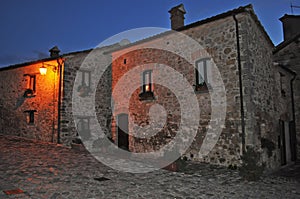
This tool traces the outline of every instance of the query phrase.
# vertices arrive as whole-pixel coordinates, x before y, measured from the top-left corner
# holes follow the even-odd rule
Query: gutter
[[[60,64],[59,59],[57,59],[59,72],[59,83],[58,104],[58,114],[57,121],[58,119],[57,135],[57,143],[60,144],[61,142],[60,137],[61,139],[60,135],[61,121],[61,103],[62,99],[61,101],[62,91],[62,73],[64,61],[63,58],[61,63]]]
[[[292,147],[295,147],[295,153],[293,158],[292,156],[292,160],[296,161],[297,159],[297,146],[296,129],[296,122],[295,109],[294,96],[294,92],[293,83],[296,78],[297,75],[294,72],[293,76],[294,75],[292,79],[290,80],[291,96],[292,109],[293,127],[294,131],[293,136],[293,140],[296,142],[292,144],[295,145]]]
[[[240,106],[241,118],[242,136],[242,153],[244,154],[246,150],[245,149],[245,117],[244,108],[244,104],[243,99],[244,101],[243,95],[243,91],[242,74],[241,60],[240,45],[239,32],[238,21],[235,14],[232,15],[235,22],[236,35],[236,39],[237,43],[236,42],[237,48],[237,54],[238,68],[239,80],[239,84],[240,90],[239,88],[240,94]]]

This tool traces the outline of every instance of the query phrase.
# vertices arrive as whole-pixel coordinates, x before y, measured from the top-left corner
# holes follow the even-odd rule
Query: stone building
[[[91,50],[71,53],[59,56],[56,48],[52,49],[50,58],[8,67],[0,69],[1,83],[1,91],[6,94],[0,98],[0,118],[1,132],[51,142],[57,142],[68,145],[81,139],[87,141],[96,136],[93,130],[98,128],[98,121],[107,136],[120,148],[138,153],[159,151],[180,135],[180,145],[178,152],[187,159],[223,165],[240,165],[242,155],[250,146],[261,154],[261,160],[271,169],[295,160],[296,139],[291,132],[295,123],[299,125],[299,106],[296,112],[294,103],[297,96],[294,69],[286,66],[279,61],[284,55],[284,48],[298,48],[298,37],[292,42],[285,42],[275,48],[272,42],[255,14],[251,5],[235,9],[188,25],[184,25],[184,16],[186,12],[182,4],[170,9],[172,30],[131,44],[121,43]],[[44,66],[48,69],[45,77],[39,74],[38,69]],[[92,56],[91,62],[87,61],[88,56]],[[299,57],[295,54],[295,64]],[[99,82],[93,80],[101,76]],[[108,67],[99,67],[111,63]],[[96,113],[85,111],[91,109]],[[25,94],[28,89],[29,95]]]
[[[198,71],[181,57],[155,48],[159,46],[173,45],[172,31],[130,45],[113,52],[112,77],[112,85],[113,91],[119,80],[129,73],[131,81],[137,80],[142,85],[133,92],[131,87],[121,86],[121,90],[132,94],[129,101],[116,92],[113,96],[117,108],[113,112],[113,125],[127,123],[123,128],[129,131],[129,135],[123,136],[123,129],[117,128],[112,129],[113,139],[129,150],[136,152],[156,151],[173,139],[180,128],[180,120],[182,116],[178,99],[171,90],[155,83],[155,78],[160,79],[159,73],[161,65],[166,65],[172,67],[186,78],[190,85],[194,85],[194,93],[197,98],[201,111],[197,134],[188,150],[182,152],[188,159],[197,160],[224,165],[239,164],[241,154],[249,147],[253,147],[262,154],[261,162],[266,162],[268,167],[276,167],[280,165],[281,156],[278,144],[280,140],[280,127],[279,120],[288,125],[293,119],[292,114],[290,81],[293,77],[293,73],[280,65],[273,65],[273,52],[274,46],[254,12],[251,5],[243,7],[203,20],[188,25],[184,25],[185,8],[181,5],[170,9],[172,27],[198,42],[203,48],[205,52],[192,52],[192,62],[198,67]],[[214,64],[221,75],[222,81],[225,87],[226,97],[226,114],[225,123],[221,126],[222,132],[215,145],[208,154],[202,155],[199,151],[203,144],[207,143],[209,128],[214,130],[220,126],[219,118],[213,118],[212,107],[212,96],[220,91],[214,88],[209,89],[216,77],[214,72],[209,69]],[[130,135],[138,130],[134,124],[138,124],[147,129],[155,130],[155,124],[151,124],[149,113],[154,104],[159,104],[165,108],[167,125],[161,128],[157,135],[150,138],[137,138]],[[178,50],[180,52],[190,48],[182,43]],[[140,66],[140,70],[136,70],[136,75],[129,72],[133,69]],[[184,134],[193,130],[186,128]],[[205,82],[198,80],[202,76]],[[143,134],[145,130],[139,134]]]
[[[291,116],[293,123],[290,123],[290,127],[286,127],[286,131],[285,133],[287,136],[286,145],[289,147],[282,147],[285,148],[291,148],[291,151],[283,152],[283,162],[295,161],[295,160],[300,158],[300,141],[300,102],[300,80],[299,75],[295,75],[300,73],[300,44],[299,46],[300,38],[300,30],[299,26],[300,20],[300,16],[292,15],[285,15],[280,19],[283,25],[284,41],[277,46],[273,52],[274,56],[274,61],[278,64],[296,73],[290,81],[290,89],[293,94],[292,97],[292,111]]]
[[[92,92],[92,88],[96,86],[98,91],[104,94],[97,98],[98,116],[99,122],[106,124],[110,117],[110,95],[111,91],[109,82],[110,76],[110,69],[106,70],[99,84],[95,85],[92,80],[95,76],[91,67],[81,66],[85,59],[93,51],[88,50],[59,55],[59,49],[55,47],[50,50],[50,57],[48,58],[31,62],[0,68],[1,86],[1,91],[6,94],[0,98],[0,118],[1,134],[15,135],[47,142],[61,143],[67,145],[77,141],[79,136],[76,127],[80,130],[89,134],[90,122],[91,116],[83,114],[73,114],[72,105],[72,98],[74,93],[84,100],[81,104],[88,103],[85,97],[90,96]],[[117,43],[116,45],[108,46],[93,50],[98,55],[108,49],[112,49],[121,46]],[[101,104],[105,104],[105,108],[100,110]],[[43,69],[46,69],[45,75],[41,73]],[[73,87],[76,81],[77,87]]]
[[[0,100],[0,123],[1,133],[25,137],[50,142],[58,142],[58,131],[60,123],[58,117],[60,104],[58,99],[60,98],[61,93],[59,81],[62,77],[62,68],[63,59],[56,56],[56,47],[51,50],[51,57],[46,59],[36,61],[12,66],[4,68],[0,68],[0,77],[1,85],[0,89],[2,93]],[[39,70],[41,67],[48,68],[47,75],[41,75]]]

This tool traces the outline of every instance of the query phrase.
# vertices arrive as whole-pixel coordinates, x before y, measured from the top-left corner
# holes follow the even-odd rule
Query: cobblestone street
[[[1,145],[0,154],[0,198],[49,198],[53,199],[58,198],[121,198],[273,198],[300,198],[300,182],[297,176],[287,177],[292,170],[286,169],[283,177],[275,174],[263,177],[259,182],[249,182],[242,180],[238,175],[239,172],[220,167],[215,167],[205,164],[200,164],[188,165],[190,169],[185,172],[172,172],[164,170],[159,170],[144,174],[138,174],[124,173],[113,170],[105,166],[96,160],[85,150],[71,149],[59,145],[29,141],[29,140],[6,136],[0,136]],[[7,191],[18,190],[24,193],[15,194]]]

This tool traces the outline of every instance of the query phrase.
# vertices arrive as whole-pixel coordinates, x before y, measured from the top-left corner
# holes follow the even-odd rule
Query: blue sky
[[[56,45],[65,53],[93,48],[103,41],[110,37],[127,30],[144,27],[151,27],[170,28],[169,14],[168,10],[172,7],[177,5],[183,3],[187,12],[185,23],[188,24],[251,3],[254,7],[256,13],[275,45],[282,41],[282,27],[281,23],[278,19],[285,14],[291,14],[290,4],[300,5],[300,0],[189,0],[81,0],[51,0],[47,1],[37,0],[1,0],[0,5],[0,39],[1,43],[0,54],[0,67],[34,60],[48,56],[48,50],[52,47]],[[300,9],[294,9],[294,14],[300,14]]]

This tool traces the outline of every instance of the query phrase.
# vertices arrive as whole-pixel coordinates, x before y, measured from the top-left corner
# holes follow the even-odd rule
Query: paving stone
[[[55,198],[59,199],[70,198],[74,199],[79,198],[147,198],[273,198],[300,198],[300,182],[289,172],[295,172],[294,167],[285,168],[284,172],[265,176],[259,182],[248,182],[241,179],[236,171],[214,166],[208,164],[188,163],[185,169],[180,172],[172,172],[164,170],[159,170],[143,174],[138,174],[126,173],[114,170],[106,166],[99,162],[86,151],[80,151],[52,144],[33,142],[24,139],[0,135],[0,170],[1,174],[0,181],[0,198]],[[9,187],[22,189],[26,194],[7,195],[2,192]],[[100,181],[94,180],[97,178],[107,178],[110,180]]]

